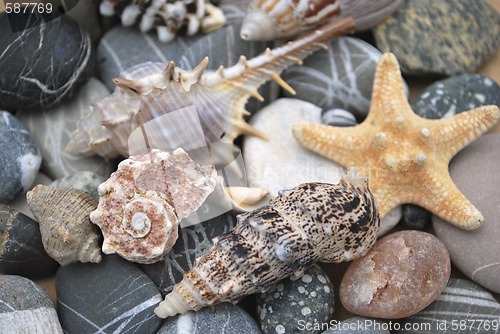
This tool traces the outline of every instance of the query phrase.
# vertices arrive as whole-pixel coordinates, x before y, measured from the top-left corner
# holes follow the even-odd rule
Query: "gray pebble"
[[[354,115],[348,111],[343,109],[337,108],[327,109],[322,111],[321,117],[321,121],[323,124],[340,127],[344,127],[353,126],[358,124]]]
[[[0,111],[0,152],[2,152],[2,157],[0,161],[0,198],[0,203],[7,203],[13,199],[16,195],[27,191],[33,183],[41,164],[42,158],[36,144],[31,135],[24,125],[16,118],[6,111]]]
[[[71,187],[83,190],[89,194],[95,199],[99,202],[99,195],[97,189],[99,185],[107,180],[104,176],[93,172],[86,171],[82,171],[54,180],[49,186],[64,187]]]

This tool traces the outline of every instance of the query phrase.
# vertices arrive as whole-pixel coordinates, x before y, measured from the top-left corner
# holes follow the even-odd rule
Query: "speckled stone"
[[[38,223],[27,216],[18,212],[9,206],[0,203],[0,272],[13,275],[19,275],[31,278],[37,278],[51,276],[56,270],[59,264],[51,258],[45,251],[42,241]]]
[[[189,226],[179,228],[179,236],[173,247],[164,259],[158,262],[152,264],[140,265],[140,267],[153,281],[158,287],[163,295],[172,291],[174,285],[182,280],[184,272],[188,271],[193,268],[195,259],[213,245],[212,239],[217,236],[226,233],[235,226],[236,221],[234,216],[230,213],[226,213],[201,223]]]
[[[154,62],[160,62],[166,65],[172,60],[177,63],[181,56],[188,48],[194,42],[201,37],[201,35],[189,36],[178,36],[172,41],[168,43],[161,43],[156,36],[156,32],[142,33],[135,27],[124,27],[120,23],[104,34],[99,43],[96,54],[101,80],[112,92],[116,87],[112,80],[120,75],[121,72],[135,65],[149,61]]]
[[[299,278],[293,276],[285,279],[271,287],[268,291],[257,295],[256,301],[259,320],[263,333],[303,333],[304,329],[308,333],[319,333],[323,330],[314,329],[315,323],[324,323],[329,322],[333,315],[334,309],[334,289],[327,275],[319,266],[315,265],[305,271],[303,275]]]
[[[333,324],[332,328],[322,333],[323,334],[356,334],[360,333],[367,334],[390,334],[389,328],[388,324],[376,319],[361,317],[353,317],[342,321],[338,321]]]
[[[98,333],[111,333],[130,334],[134,333],[153,334],[160,328],[161,320],[152,312],[158,303],[162,301],[160,292],[154,284],[135,264],[128,262],[116,255],[106,255],[100,264],[82,263],[75,263],[62,267],[57,271],[56,282],[58,313],[61,324],[65,334]]]
[[[341,127],[345,127],[357,125],[358,123],[354,115],[350,112],[346,110],[338,108],[331,109],[327,109],[322,111],[321,118],[321,122],[326,125]]]
[[[292,128],[294,123],[301,121],[316,123],[321,123],[321,109],[311,103],[297,99],[281,98],[255,113],[249,123],[269,136],[269,140],[265,141],[255,137],[245,137],[243,145],[243,153],[249,186],[267,189],[271,196],[277,196],[279,191],[292,188],[302,183],[309,182],[315,182],[338,183],[345,170],[340,165],[305,148],[292,137]],[[383,235],[393,228],[400,221],[402,213],[401,207],[399,206],[388,214],[381,223],[379,235]]]
[[[65,151],[65,147],[69,141],[71,133],[76,130],[78,121],[91,112],[91,105],[95,105],[98,101],[109,95],[108,89],[100,82],[96,78],[91,78],[79,91],[77,95],[70,100],[57,107],[43,110],[22,111],[15,114],[27,127],[40,149],[43,158],[42,169],[52,178],[60,178],[74,173],[80,171],[89,171],[99,173],[107,177],[116,169],[112,162],[107,162],[102,158],[98,156],[86,156],[79,154],[75,154]]]
[[[35,334],[44,334],[48,333],[55,334],[61,334],[63,333],[55,308],[46,292],[40,287],[32,281],[24,277],[12,275],[0,275],[0,333],[11,334],[20,334],[24,333]]]
[[[0,70],[0,107],[11,111],[23,108],[38,108],[52,107],[72,97],[76,90],[89,79],[93,68],[94,57],[91,46],[91,40],[89,34],[75,22],[66,16],[62,16],[44,23],[40,23],[29,29],[24,29],[13,33],[6,13],[0,13],[0,30],[4,34],[0,40]],[[30,20],[41,20],[41,16],[30,15]]]
[[[322,108],[327,107],[337,107],[351,111],[358,119],[363,120],[368,113],[370,104],[375,69],[382,53],[369,44],[359,39],[351,37],[340,37],[329,42],[327,50],[319,50],[305,59],[302,66],[294,66],[284,71],[282,77],[298,92],[294,97],[314,104]],[[285,96],[291,96],[287,92]]]
[[[206,307],[196,312],[190,311],[184,314],[174,316],[166,319],[156,334],[184,333],[189,334],[234,334],[238,333],[243,334],[257,334],[262,333],[256,321],[246,312],[238,306],[228,303],[223,303],[212,307]]]
[[[478,107],[488,105],[500,105],[500,86],[490,78],[477,74],[462,74],[438,81],[426,88],[421,94],[410,101],[411,106],[415,113],[423,117],[431,119],[437,119],[456,114]]]
[[[496,299],[487,290],[476,284],[465,279],[451,278],[441,295],[431,304],[420,312],[401,321],[401,328],[405,328],[406,324],[411,325],[413,329],[395,331],[395,333],[402,334],[412,334],[423,333],[417,328],[424,329],[424,326],[429,326],[426,332],[435,334],[500,333],[500,325],[499,321],[500,309],[500,305]]]
[[[0,152],[2,152],[2,157],[0,160],[0,203],[8,203],[17,195],[28,190],[31,186],[41,165],[42,157],[32,136],[23,124],[16,118],[6,111],[0,111]]]
[[[86,171],[82,172],[77,172],[73,174],[55,180],[49,185],[60,187],[70,187],[80,189],[86,192],[91,195],[94,199],[99,200],[99,195],[97,189],[99,185],[108,179],[100,174]]]
[[[410,316],[420,311],[434,301],[444,289],[450,276],[451,266],[448,252],[443,243],[433,235],[419,231],[400,231],[378,240],[365,256],[351,262],[342,279],[339,292],[340,299],[345,308],[350,312],[362,316],[387,319],[396,319]]]
[[[454,182],[461,191],[480,211],[484,217],[482,225],[476,230],[466,231],[453,226],[433,215],[432,220],[435,233],[446,245],[453,263],[467,276],[475,282],[490,290],[500,293],[500,265],[499,261],[500,247],[500,222],[499,218],[500,178],[498,167],[500,163],[500,134],[489,134],[481,137],[458,153],[452,160],[449,166],[450,174]]]
[[[374,34],[377,47],[383,52],[393,52],[398,59],[402,72],[408,74],[419,74],[436,73],[446,75],[452,75],[475,71],[500,44],[500,14],[484,1],[473,1],[465,0],[445,1],[423,0],[415,1],[405,0],[403,7],[396,11],[394,15],[377,26],[374,30]]]

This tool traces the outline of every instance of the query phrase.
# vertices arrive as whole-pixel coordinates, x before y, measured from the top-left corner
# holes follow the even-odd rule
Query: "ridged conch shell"
[[[187,35],[194,35],[200,30],[206,33],[219,28],[225,24],[226,20],[223,11],[210,3],[203,0],[127,0],[103,0],[100,5],[100,13],[105,16],[111,16],[116,15],[120,17],[123,26],[131,26],[138,23],[141,31],[146,32],[156,28],[158,39],[163,42],[168,42],[174,39],[177,33],[180,29],[185,27]]]
[[[90,218],[93,223],[99,226],[104,236],[102,251],[106,254],[116,253],[130,261],[141,263],[153,263],[163,258],[171,248],[177,239],[179,220],[188,216],[197,209],[215,188],[216,172],[214,166],[202,166],[193,161],[184,150],[178,149],[171,153],[153,149],[150,153],[131,157],[122,161],[118,166],[117,171],[111,174],[110,178],[98,187],[100,199],[97,209],[90,214]]]
[[[375,242],[379,225],[379,220],[372,195],[368,189],[366,178],[358,178],[352,170],[337,184],[313,183],[304,183],[290,190],[284,191],[267,205],[250,213],[239,215],[236,227],[229,233],[214,239],[214,245],[204,254],[196,259],[194,266],[156,308],[154,313],[163,318],[223,302],[236,302],[244,296],[266,290],[273,284],[293,274],[299,276],[307,268],[319,261],[326,262],[339,262],[352,260],[365,254]]]
[[[27,201],[31,211],[39,223],[43,244],[47,254],[63,266],[73,262],[92,262],[97,263],[101,261],[101,250],[98,242],[101,236],[97,228],[89,221],[89,215],[97,206],[97,201],[87,193],[79,189],[48,186],[39,184],[27,193]]]
[[[132,146],[143,142],[143,131],[147,134],[149,146],[167,151],[181,147],[188,150],[202,146],[188,147],[194,141],[202,144],[218,142],[223,134],[225,142],[231,142],[240,134],[248,134],[268,138],[244,121],[243,117],[248,114],[244,107],[250,96],[263,100],[256,89],[266,81],[272,79],[291,92],[294,91],[280,78],[279,73],[290,65],[300,63],[302,59],[319,48],[324,47],[323,43],[335,37],[353,30],[354,24],[351,19],[342,19],[319,29],[301,38],[273,50],[267,50],[262,54],[249,60],[242,56],[237,64],[228,68],[219,67],[216,71],[204,73],[208,63],[207,57],[192,71],[188,72],[178,68],[171,62],[165,67],[159,63],[146,63],[137,65],[122,73],[124,77],[113,80],[118,85],[112,95],[100,101],[87,116],[78,122],[78,129],[73,132],[66,151],[88,155],[97,154],[106,158],[112,158],[122,155],[128,157]]]
[[[242,39],[254,41],[267,41],[279,38],[291,38],[305,31],[311,30],[330,21],[340,19],[344,17],[352,17],[356,23],[356,30],[365,30],[374,26],[401,6],[402,0],[276,0],[253,0],[249,5],[241,29],[240,35]]]

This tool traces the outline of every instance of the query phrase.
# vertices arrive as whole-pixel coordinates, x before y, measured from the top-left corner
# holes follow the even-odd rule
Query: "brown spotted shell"
[[[171,153],[154,149],[148,154],[133,156],[124,160],[120,163],[116,172],[112,173],[109,179],[98,187],[100,199],[97,209],[90,214],[90,218],[93,223],[99,226],[104,236],[102,251],[106,254],[116,253],[130,261],[142,263],[153,263],[163,258],[175,243],[178,235],[178,226],[179,220],[186,217],[199,208],[206,198],[215,189],[216,173],[214,166],[202,166],[192,160],[184,150],[178,149]]]
[[[156,315],[163,318],[192,310],[198,310],[205,306],[212,306],[222,302],[236,302],[246,295],[264,291],[273,284],[293,274],[298,275],[318,261],[329,262],[349,261],[364,255],[375,242],[379,226],[379,219],[372,195],[367,187],[367,180],[358,178],[352,173],[343,178],[339,184],[306,183],[282,192],[266,206],[246,214],[239,215],[237,226],[229,233],[216,238],[212,247],[204,254],[196,259],[194,267],[184,274],[184,278],[155,310]]]
[[[73,262],[93,262],[97,263],[101,261],[101,252],[98,242],[101,236],[97,228],[89,221],[89,215],[97,206],[97,201],[84,191],[73,188],[46,186],[40,184],[27,193],[27,201],[31,211],[39,223],[43,245],[48,255],[64,266]]]

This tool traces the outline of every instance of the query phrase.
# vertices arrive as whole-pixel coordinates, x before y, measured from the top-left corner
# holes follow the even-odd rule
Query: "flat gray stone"
[[[356,316],[345,320],[336,322],[333,324],[332,328],[322,333],[323,334],[356,334],[360,333],[367,334],[390,334],[389,328],[388,324],[376,319]]]
[[[449,166],[450,174],[454,182],[468,200],[478,208],[484,216],[484,220],[481,226],[475,230],[469,231],[458,228],[444,221],[436,216],[432,217],[433,226],[436,234],[445,244],[449,252],[453,264],[459,268],[470,279],[488,289],[500,293],[500,264],[498,255],[500,254],[500,228],[498,199],[500,198],[500,176],[498,168],[500,164],[500,134],[486,134],[466,147],[453,158]]]
[[[55,308],[46,292],[39,286],[29,279],[20,276],[10,275],[0,275],[0,333],[17,334],[27,333],[32,334],[44,334],[48,333],[55,334],[61,334],[63,333]]]
[[[161,327],[156,334],[184,333],[195,334],[257,334],[262,333],[256,321],[246,312],[238,306],[228,303],[224,303],[211,307],[206,307],[196,312],[192,311],[188,311],[187,313],[167,318],[163,323]]]

